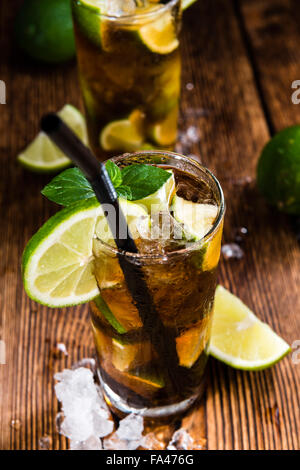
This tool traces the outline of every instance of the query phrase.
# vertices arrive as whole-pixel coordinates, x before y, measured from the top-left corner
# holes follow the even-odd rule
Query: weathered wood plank
[[[278,126],[277,114],[290,116],[290,123],[296,118],[289,113],[289,104],[284,108],[286,88],[275,87],[272,104],[277,97],[277,107],[266,107],[258,82],[243,23],[246,12],[240,13],[238,2],[213,1],[197,3],[184,17],[184,83],[192,80],[195,85],[194,91],[184,94],[183,105],[183,114],[188,121],[183,124],[191,126],[191,120],[185,116],[188,106],[200,107],[208,110],[207,115],[192,122],[201,129],[202,138],[198,146],[193,149],[194,154],[199,152],[204,163],[215,171],[225,191],[227,202],[227,210],[224,237],[225,242],[233,241],[235,227],[247,226],[248,234],[244,243],[245,257],[241,260],[222,260],[220,281],[237,294],[280,334],[291,343],[299,336],[300,323],[296,313],[300,306],[299,291],[300,259],[298,246],[288,218],[267,206],[256,190],[254,178],[257,159],[262,148],[270,135],[268,111]],[[206,412],[208,448],[277,449],[298,448],[299,408],[299,371],[289,357],[269,371],[257,373],[247,373],[232,371],[212,360],[210,367],[210,383],[204,405]],[[279,48],[280,39],[275,39],[274,55],[278,55],[276,62],[272,62],[267,54],[272,46],[270,38],[263,64],[262,76],[266,73],[284,77],[286,57],[280,63],[280,57],[287,52]],[[256,16],[256,4],[269,3],[248,1],[252,14]],[[270,82],[263,90],[264,94],[271,93]],[[290,45],[295,28],[289,33]],[[294,48],[290,55],[296,54],[294,41]],[[252,51],[255,59],[257,51]]]
[[[296,0],[259,0],[254,2],[250,0],[242,0],[235,6],[242,16],[242,22],[249,51],[251,55],[258,85],[260,89],[270,124],[271,130],[276,131],[299,122],[300,116],[300,106],[292,103],[291,96],[295,89],[291,88],[292,82],[300,78],[300,52],[299,48],[300,34],[299,30],[300,12],[300,3]]]
[[[244,2],[241,13],[235,3],[227,0],[203,0],[184,13],[183,44],[183,86],[181,131],[195,125],[201,132],[201,140],[185,147],[184,151],[201,156],[203,162],[216,172],[224,188],[227,200],[227,208],[224,241],[233,241],[235,227],[247,226],[249,233],[244,243],[245,256],[240,260],[221,260],[220,281],[238,295],[278,332],[290,342],[300,337],[299,300],[299,251],[288,218],[270,209],[258,195],[253,180],[258,153],[270,135],[265,114],[268,109],[275,129],[294,122],[296,109],[285,106],[286,89],[281,88],[287,61],[285,57],[270,64],[274,75],[280,73],[281,78],[272,90],[265,84],[262,92],[267,104],[263,103],[261,90],[257,88],[257,71],[247,43],[243,22],[246,15],[261,18],[252,5],[257,4],[261,12],[263,2]],[[6,341],[7,365],[0,365],[0,449],[38,449],[41,436],[50,435],[52,449],[65,449],[68,443],[55,431],[55,418],[58,406],[53,387],[53,373],[69,366],[80,358],[92,355],[93,347],[86,306],[58,311],[39,306],[29,300],[23,291],[19,266],[24,244],[56,208],[40,197],[40,190],[48,179],[24,172],[15,162],[16,153],[37,133],[39,117],[46,111],[59,108],[67,102],[80,106],[75,63],[53,68],[30,63],[17,54],[11,40],[13,17],[20,0],[12,0],[9,7],[0,4],[0,31],[1,51],[0,78],[7,83],[7,105],[1,105],[0,131],[1,177],[0,203],[3,220],[0,236],[1,275],[0,280],[0,338]],[[214,360],[209,363],[207,390],[199,408],[185,418],[183,424],[190,429],[195,437],[207,439],[208,449],[275,449],[299,448],[299,371],[289,357],[271,370],[257,373],[245,373],[231,369]],[[277,46],[278,55],[297,56],[296,48],[292,49],[292,37],[299,33],[293,27],[285,50]],[[54,359],[53,350],[59,341],[65,344],[70,355]],[[260,64],[260,77],[273,76],[267,65]],[[261,60],[270,61],[267,43]],[[294,66],[288,64],[288,78],[293,80]],[[21,422],[19,430],[10,426],[13,419]],[[187,83],[194,83],[192,91],[186,88]],[[273,98],[278,100],[276,106],[271,107]],[[260,56],[255,47],[252,56]]]

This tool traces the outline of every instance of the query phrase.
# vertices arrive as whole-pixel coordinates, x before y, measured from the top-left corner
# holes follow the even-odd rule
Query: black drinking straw
[[[138,253],[136,245],[131,235],[124,215],[118,203],[117,194],[106,170],[105,165],[98,161],[93,154],[61,119],[53,112],[43,117],[41,121],[41,128],[56,145],[79,167],[92,186],[97,198],[101,204],[112,204],[117,212],[105,211],[108,223],[115,238],[115,242],[119,250],[131,253]],[[182,385],[179,380],[177,372],[179,368],[175,341],[166,330],[156,310],[153,300],[146,283],[142,269],[137,263],[130,262],[124,255],[119,254],[118,258],[129,291],[137,308],[144,327],[159,355],[159,359],[164,365],[165,370],[169,377],[175,390],[180,393]],[[119,238],[120,233],[128,233],[126,238]]]

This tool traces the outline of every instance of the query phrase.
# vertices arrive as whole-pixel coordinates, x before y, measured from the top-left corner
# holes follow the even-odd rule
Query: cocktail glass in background
[[[181,7],[180,0],[171,0],[167,3],[159,3],[155,1],[145,3],[132,0],[98,0],[72,0],[72,5],[79,74],[85,107],[90,144],[97,156],[103,160],[124,151],[129,152],[151,148],[173,149],[176,139],[178,110],[180,91],[180,75],[181,65],[179,47],[179,37],[181,17]]]
[[[205,168],[193,160],[171,152],[152,152],[148,151],[114,158],[114,162],[121,167],[137,163],[153,164],[173,171],[175,185],[170,196],[173,200],[170,211],[160,211],[158,218],[151,220],[151,229],[156,222],[158,230],[155,237],[138,236],[136,240],[139,250],[139,254],[121,252],[98,237],[94,238],[95,273],[101,294],[91,305],[91,317],[99,363],[99,374],[106,399],[114,409],[125,413],[136,412],[151,418],[169,416],[187,410],[201,394],[211,329],[217,269],[220,253],[224,211],[224,202],[222,190],[216,178]],[[159,318],[144,326],[137,309],[131,297],[119,263],[123,256],[133,265],[141,267]],[[190,209],[197,209],[197,217],[194,226],[201,227],[197,240],[194,232],[187,240],[187,233],[178,236],[177,230],[182,225],[177,223],[182,214],[191,221],[193,211],[188,215]],[[201,214],[209,219],[209,223],[200,225]],[[166,236],[161,221],[163,217],[169,229]],[[162,342],[167,353],[162,357]],[[139,292],[141,300],[144,293]]]

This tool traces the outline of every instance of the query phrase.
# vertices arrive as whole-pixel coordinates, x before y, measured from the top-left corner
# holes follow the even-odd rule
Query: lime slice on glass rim
[[[93,198],[72,205],[62,210],[49,219],[31,239],[24,250],[22,261],[23,280],[25,289],[29,297],[42,304],[52,307],[62,307],[84,303],[93,299],[99,295],[99,291],[94,273],[93,240],[97,229],[97,235],[108,241],[110,231],[107,226],[106,218],[98,201]],[[130,207],[130,214],[127,221],[132,232],[134,232],[134,220],[140,217],[141,211],[144,215],[143,222],[146,230],[149,225],[148,214],[139,206],[125,200],[119,202],[126,216],[126,208]],[[134,207],[136,211],[134,216]]]
[[[259,370],[264,369],[273,365],[290,352],[290,346],[281,338],[266,324],[259,320],[251,310],[238,298],[232,294],[222,286],[218,286],[216,291],[212,330],[209,352],[215,358],[235,368],[249,370]]]
[[[42,131],[37,136],[22,153],[18,155],[18,161],[26,168],[34,172],[45,173],[57,172],[71,165],[71,161],[58,149]],[[88,140],[85,119],[84,117],[73,105],[66,104],[58,114],[70,127],[87,146]]]

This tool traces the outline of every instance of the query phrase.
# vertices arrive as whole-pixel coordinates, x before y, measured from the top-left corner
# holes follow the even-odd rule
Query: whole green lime
[[[300,214],[300,125],[296,125],[285,129],[274,136],[264,148],[259,159],[257,170],[257,183],[260,191],[269,203],[276,206],[281,211],[291,214]]]
[[[31,57],[38,60],[51,63],[59,63],[71,59],[75,54],[75,47],[70,0],[25,0],[15,20],[15,35],[18,46]]]

